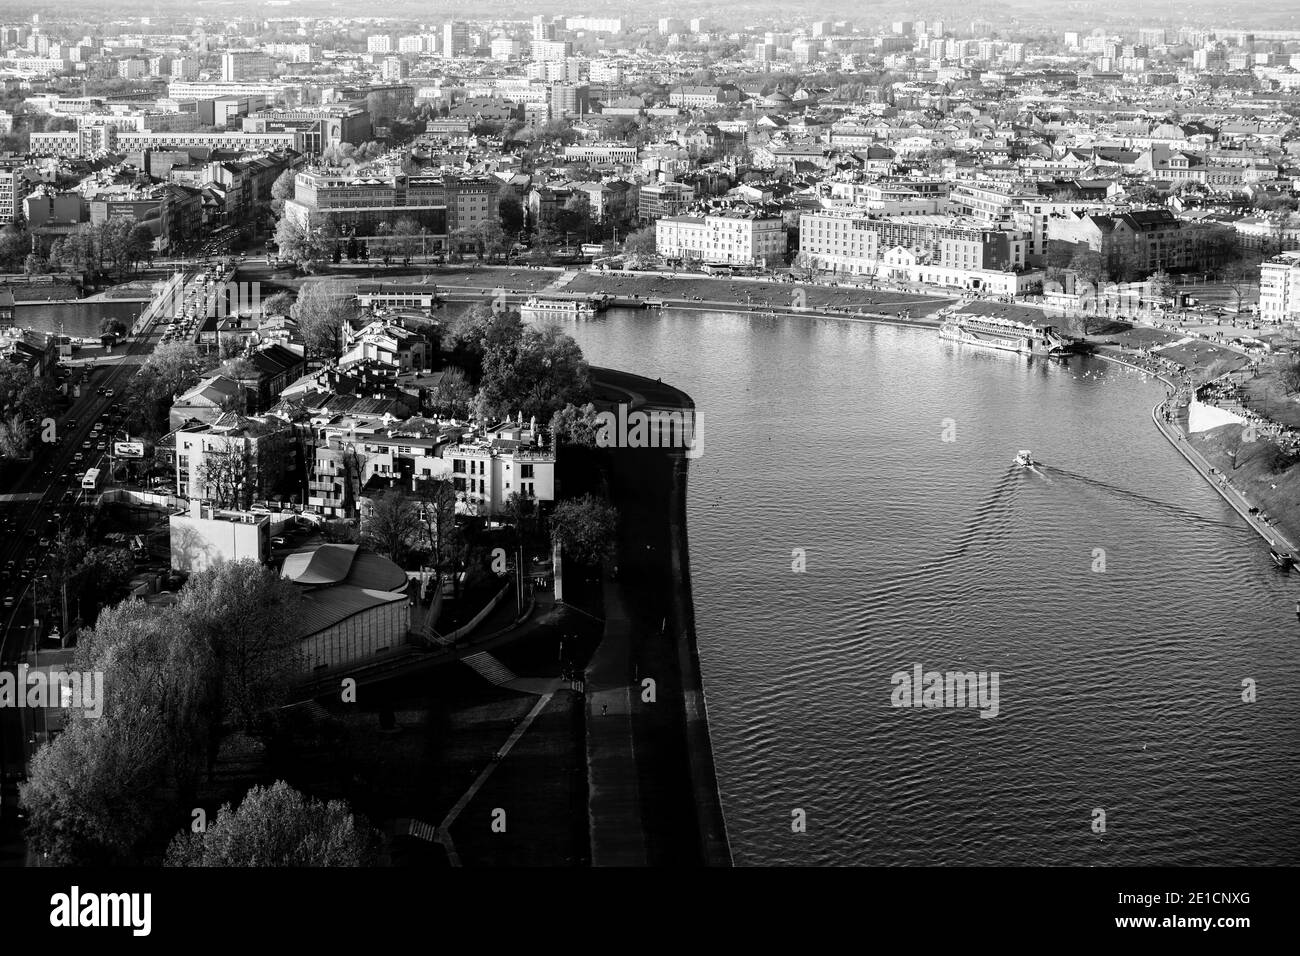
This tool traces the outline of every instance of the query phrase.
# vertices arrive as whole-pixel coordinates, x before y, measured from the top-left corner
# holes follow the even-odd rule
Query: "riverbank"
[[[611,454],[611,499],[619,510],[618,576],[606,584],[610,626],[591,663],[588,714],[589,752],[599,759],[589,761],[592,864],[639,862],[655,865],[731,866],[732,861],[716,773],[695,631],[686,534],[687,461],[680,450],[623,448]],[[601,404],[627,404],[630,409],[694,410],[692,398],[670,385],[621,371],[593,367],[593,382]],[[653,690],[647,699],[647,677]]]
[[[1244,425],[1229,424],[1193,434],[1189,429],[1188,404],[1200,383],[1194,373],[1162,367],[1149,356],[1116,350],[1098,350],[1097,357],[1151,375],[1166,385],[1170,395],[1151,409],[1152,420],[1159,432],[1271,548],[1296,553],[1295,542],[1300,541],[1300,467],[1268,440],[1243,441]]]

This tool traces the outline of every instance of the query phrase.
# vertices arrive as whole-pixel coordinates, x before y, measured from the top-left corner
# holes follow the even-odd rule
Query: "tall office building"
[[[556,40],[556,23],[549,17],[538,15],[533,17],[532,22],[532,38],[534,42]]]
[[[468,31],[466,23],[461,21],[451,21],[443,25],[443,34],[442,55],[447,59],[466,54],[468,46]]]
[[[589,89],[587,85],[567,82],[558,82],[552,84],[550,88],[550,99],[551,117],[557,119],[569,115],[585,114],[589,109]]]
[[[222,82],[241,82],[267,80],[275,77],[275,61],[259,51],[227,51],[222,58]]]

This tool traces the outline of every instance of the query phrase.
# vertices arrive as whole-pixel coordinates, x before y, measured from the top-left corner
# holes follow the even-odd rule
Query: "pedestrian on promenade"
[[[606,716],[608,711],[608,704],[602,704],[602,716]]]

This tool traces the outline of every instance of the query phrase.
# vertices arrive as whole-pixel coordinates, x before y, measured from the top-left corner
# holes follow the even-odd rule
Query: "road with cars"
[[[125,353],[112,360],[71,367],[69,380],[79,391],[68,409],[55,419],[54,442],[37,442],[33,458],[27,468],[0,490],[0,664],[15,664],[33,644],[33,582],[39,580],[53,540],[69,510],[85,502],[94,492],[83,492],[82,481],[89,468],[101,468],[107,478],[112,442],[127,438],[121,427],[126,413],[121,399],[129,382],[159,342],[183,338],[193,339],[217,287],[215,275],[199,273],[187,277],[183,292],[186,316],[176,317],[163,313],[141,334],[127,344]]]

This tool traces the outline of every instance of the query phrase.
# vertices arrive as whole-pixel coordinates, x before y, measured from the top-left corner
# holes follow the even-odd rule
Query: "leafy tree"
[[[264,315],[288,315],[296,297],[291,292],[278,292],[262,300],[261,307]]]
[[[16,413],[0,418],[0,459],[25,459],[29,454],[31,447],[31,438],[30,433],[21,415]]]
[[[294,170],[285,169],[273,183],[271,189],[271,208],[275,215],[280,216],[283,210],[284,203],[288,200],[294,198],[295,190],[295,180],[296,174]]]
[[[474,391],[468,377],[462,369],[452,366],[443,370],[440,381],[429,400],[430,410],[444,416],[461,419],[467,418],[471,411],[474,395]]]
[[[395,238],[397,251],[403,255],[409,257],[421,251],[424,241],[422,228],[417,221],[409,217],[401,217],[393,225],[392,234]]]
[[[362,867],[375,864],[379,843],[378,834],[343,801],[322,801],[305,797],[282,780],[269,787],[252,787],[236,810],[226,803],[203,833],[180,832],[168,847],[164,866]]]
[[[518,235],[524,227],[524,209],[518,193],[508,185],[503,185],[498,195],[498,213],[503,231],[509,235]]]
[[[0,230],[0,262],[6,271],[11,272],[24,263],[32,248],[31,236],[19,227],[9,225]]]
[[[277,226],[275,237],[277,256],[292,263],[304,271],[310,270],[314,264],[328,258],[332,244],[322,230],[309,230],[286,216],[281,218]]]
[[[505,310],[497,312],[482,304],[476,304],[449,322],[446,340],[451,359],[455,364],[472,372],[471,377],[476,380],[481,377],[483,356],[489,347],[500,347],[517,346],[522,336],[523,326],[519,311]]]
[[[566,555],[582,564],[597,565],[615,554],[618,512],[609,502],[590,494],[580,498],[563,500],[556,505],[551,517],[552,533]]]
[[[588,447],[595,447],[600,424],[596,407],[590,403],[580,406],[570,403],[555,412],[550,421],[550,428],[555,444]]]
[[[22,419],[33,419],[39,421],[50,413],[58,399],[58,393],[48,377],[35,375],[26,365],[0,360],[0,408],[4,413],[20,415]]]
[[[481,417],[503,419],[517,413],[548,422],[554,413],[567,404],[585,401],[590,391],[588,366],[577,343],[557,326],[552,325],[540,329],[532,325],[524,329],[517,342],[488,342],[483,355],[483,372],[476,398],[477,411]]]
[[[650,226],[629,234],[624,241],[623,250],[629,261],[636,263],[648,258],[653,258],[656,254],[656,243],[655,228]]]
[[[201,765],[201,745],[208,728],[206,721],[211,660],[203,643],[181,624],[174,609],[153,608],[140,602],[126,602],[101,614],[95,628],[80,635],[76,657],[78,671],[103,673],[102,714],[96,718],[74,709],[64,732],[37,752],[20,798],[29,810],[27,834],[30,845],[52,865],[79,865],[139,863],[159,821],[173,814],[178,802],[191,803]]]
[[[119,594],[130,579],[134,569],[134,562],[129,551],[123,548],[100,547],[85,552],[77,572],[83,579],[86,587],[98,603],[105,603]]]
[[[342,350],[341,333],[345,323],[349,323],[360,314],[353,294],[344,283],[337,280],[318,280],[303,285],[290,311],[290,315],[297,323],[310,353],[325,356],[338,356]]]
[[[219,722],[251,730],[259,713],[280,704],[297,668],[294,649],[300,621],[301,596],[294,584],[278,576],[275,571],[252,560],[222,561],[190,577],[180,593],[176,609],[185,626],[210,647],[216,668],[213,695],[215,713]]]
[[[1171,300],[1174,296],[1177,289],[1171,276],[1163,270],[1159,270],[1150,277],[1152,293],[1161,300]]]

